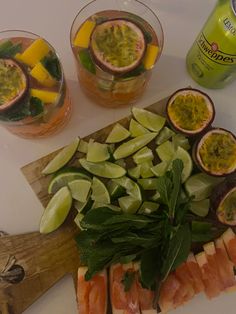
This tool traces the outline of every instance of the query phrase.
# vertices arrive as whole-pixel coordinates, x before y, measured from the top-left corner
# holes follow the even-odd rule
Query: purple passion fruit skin
[[[193,159],[200,170],[210,175],[214,176],[223,177],[232,174],[236,171],[236,137],[229,131],[225,129],[219,128],[213,128],[208,131],[200,138],[196,141],[193,147]]]
[[[98,24],[93,30],[90,41],[90,48],[91,54],[99,67],[105,71],[115,75],[122,75],[134,69],[142,62],[146,49],[146,44],[143,32],[135,23],[125,19],[114,19]]]
[[[175,93],[171,95],[167,103],[166,109],[166,113],[168,121],[171,126],[174,130],[187,136],[195,136],[206,131],[206,129],[210,127],[214,119],[215,115],[215,111],[213,102],[209,96],[199,90],[190,88],[183,89],[178,89]]]
[[[222,183],[216,186],[212,193],[210,201],[211,201],[211,207],[215,212],[219,221],[224,224],[232,226],[236,226],[236,178],[235,176],[225,180]]]
[[[18,101],[22,99],[25,95],[28,89],[28,77],[24,70],[20,64],[14,60],[9,58],[0,58],[0,113],[10,108],[18,103]]]

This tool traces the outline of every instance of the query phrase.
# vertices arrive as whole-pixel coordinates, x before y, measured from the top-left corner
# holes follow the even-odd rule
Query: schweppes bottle
[[[186,62],[188,70],[193,79],[201,85],[208,88],[222,88],[236,79],[236,0],[219,0],[215,8],[205,24],[187,55]]]

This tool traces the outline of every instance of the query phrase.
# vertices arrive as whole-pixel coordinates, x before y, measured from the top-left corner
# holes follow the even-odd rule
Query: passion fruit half
[[[236,177],[232,178],[228,179],[230,180],[225,179],[222,183],[215,187],[211,196],[211,208],[215,211],[219,221],[224,224],[230,225],[232,226],[236,226]]]
[[[97,25],[92,32],[90,43],[90,50],[95,61],[103,70],[113,74],[123,74],[132,70],[140,64],[143,58],[146,48],[145,38],[142,30],[134,23],[125,19],[112,19],[114,20],[109,20]]]
[[[209,96],[199,90],[190,88],[184,88],[176,91],[169,99],[167,103],[166,110],[168,120],[173,129],[187,136],[192,136],[200,134],[208,128],[214,120],[215,112],[214,106],[213,102]]]
[[[204,172],[214,176],[226,176],[231,174],[236,171],[236,136],[229,131],[225,129],[219,128],[213,128],[208,131],[194,144],[193,151],[193,158],[198,167]]]
[[[12,59],[6,58],[0,58],[0,113],[10,108],[18,102],[25,94],[28,88],[28,78],[25,72],[22,67],[19,63]]]

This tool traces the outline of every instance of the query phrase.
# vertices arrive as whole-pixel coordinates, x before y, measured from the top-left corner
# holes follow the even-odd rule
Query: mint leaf
[[[41,62],[46,69],[50,74],[50,75],[58,81],[60,81],[62,76],[62,73],[60,63],[56,54],[51,52],[41,60]]]
[[[32,117],[37,116],[43,113],[44,111],[44,105],[43,103],[39,98],[35,97],[31,97],[30,100],[30,109],[29,107]]]
[[[183,168],[183,162],[179,159],[177,159],[172,162],[172,169],[173,187],[172,192],[170,196],[170,200],[169,204],[170,210],[170,215],[174,220],[175,212],[176,208],[178,199],[180,194],[181,186],[181,176]]]
[[[10,41],[4,41],[0,46],[0,58],[4,58],[11,57],[15,56],[16,53],[20,52],[22,48],[22,44],[20,43],[14,44]]]
[[[147,250],[142,254],[141,259],[140,267],[141,279],[142,284],[147,288],[151,288],[155,285],[156,279],[160,275],[159,272],[161,260],[160,259],[161,256],[159,247],[155,247],[157,248]]]

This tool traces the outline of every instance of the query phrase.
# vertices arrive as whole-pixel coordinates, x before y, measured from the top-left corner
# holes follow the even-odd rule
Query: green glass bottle
[[[222,88],[232,82],[236,77],[236,0],[218,0],[217,4],[189,51],[186,58],[186,63],[188,71],[194,80],[201,85],[207,88]]]

